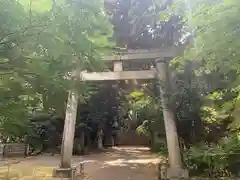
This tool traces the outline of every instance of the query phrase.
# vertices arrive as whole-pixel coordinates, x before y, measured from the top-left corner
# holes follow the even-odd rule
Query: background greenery
[[[201,0],[196,1],[180,0],[156,0],[152,1],[138,0],[119,0],[114,3],[107,3],[97,0],[80,0],[76,1],[66,0],[40,0],[36,1],[22,0],[0,0],[0,121],[0,134],[2,142],[12,142],[29,141],[33,150],[46,151],[50,148],[56,149],[61,143],[64,115],[68,90],[75,85],[80,97],[79,113],[76,127],[78,132],[84,131],[93,146],[98,128],[103,126],[106,134],[110,134],[115,131],[117,122],[117,129],[123,129],[131,120],[135,120],[138,126],[137,133],[149,135],[151,139],[151,146],[154,151],[166,153],[165,136],[161,106],[156,82],[140,83],[131,89],[124,89],[122,84],[106,83],[97,84],[81,83],[69,79],[71,72],[76,69],[94,71],[106,68],[101,61],[102,53],[106,54],[110,52],[113,47],[130,48],[157,48],[171,46],[180,46],[185,48],[182,56],[177,57],[171,61],[172,83],[172,108],[174,112],[183,155],[186,166],[195,174],[204,174],[208,176],[222,176],[231,174],[236,174],[239,169],[239,122],[240,104],[239,87],[239,48],[240,44],[239,25],[240,1],[236,0]],[[81,134],[76,133],[76,140]]]

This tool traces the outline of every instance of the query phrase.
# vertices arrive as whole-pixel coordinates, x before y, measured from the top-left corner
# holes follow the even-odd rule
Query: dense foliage
[[[168,22],[174,17],[178,17],[178,22],[181,34],[180,39],[173,39],[176,44],[180,42],[185,46],[184,53],[180,56],[171,61],[172,81],[173,88],[172,97],[172,108],[175,113],[179,136],[181,140],[181,146],[184,150],[184,159],[187,167],[209,176],[225,176],[231,172],[237,174],[233,167],[239,168],[238,156],[239,150],[239,142],[236,138],[239,131],[239,70],[238,66],[239,62],[238,47],[238,26],[239,22],[238,15],[240,6],[239,2],[235,0],[229,1],[212,1],[208,0],[202,1],[189,1],[177,0],[170,2],[164,11],[159,10],[154,12],[162,22]],[[150,97],[146,93],[142,98],[135,100],[134,104],[140,114],[139,119],[142,123],[137,130],[141,133],[150,133],[152,118],[155,102],[152,101],[156,94]],[[159,102],[157,102],[158,107],[156,111],[161,111]],[[155,121],[162,119],[158,116],[154,116]],[[160,126],[155,132],[162,131]],[[231,139],[226,143],[222,139]],[[149,109],[145,107],[150,107],[151,113],[149,114]],[[205,153],[207,148],[210,153]],[[149,11],[149,16],[153,14]]]
[[[0,32],[0,78],[1,110],[0,119],[3,139],[14,140],[16,137],[21,138],[28,133],[27,125],[29,117],[34,115],[40,111],[64,117],[64,113],[68,90],[73,86],[77,86],[79,93],[81,102],[87,99],[92,92],[92,86],[87,84],[75,82],[71,80],[70,75],[73,70],[92,70],[101,68],[101,63],[99,53],[104,51],[105,47],[112,45],[108,40],[108,36],[111,35],[111,27],[103,11],[103,3],[99,1],[89,1],[67,2],[61,1],[52,4],[52,1],[43,1],[39,4],[31,1],[15,1],[0,0],[1,19]]]
[[[171,107],[174,113],[185,164],[195,174],[201,173],[210,176],[223,176],[233,174],[237,174],[240,144],[239,139],[239,130],[240,126],[239,115],[240,107],[239,82],[239,24],[240,2],[236,0],[198,0],[194,1],[186,0],[157,0],[153,1],[139,0],[118,0],[112,3],[104,3],[98,0],[59,1],[43,0],[34,1],[24,0],[0,0],[0,111],[0,129],[1,141],[13,142],[27,140],[33,148],[45,151],[49,148],[54,148],[60,145],[63,127],[64,114],[68,90],[75,86],[80,96],[80,100],[76,129],[76,142],[81,136],[83,131],[87,139],[85,143],[96,145],[96,138],[98,130],[103,128],[105,136],[112,136],[116,130],[126,128],[126,124],[134,122],[137,126],[137,133],[151,137],[151,144],[154,151],[165,151],[165,134],[161,104],[157,82],[138,83],[137,86],[125,88],[124,83],[111,83],[93,84],[76,81],[71,78],[71,74],[75,69],[93,71],[105,68],[100,60],[100,56],[115,45],[109,39],[113,40],[122,48],[158,48],[164,46],[179,46],[184,47],[182,55],[171,60]]]
[[[187,116],[181,113],[180,120],[184,120],[186,116],[192,121],[191,126],[197,127],[188,141],[190,149],[186,150],[185,157],[186,166],[198,173],[207,173],[208,176],[224,176],[231,172],[237,174],[239,167],[238,157],[239,155],[239,119],[238,115],[239,103],[239,90],[238,49],[238,26],[239,22],[237,15],[239,12],[240,5],[239,1],[193,1],[175,1],[175,7],[169,11],[181,15],[185,34],[190,37],[185,49],[183,56],[176,58],[173,62],[173,67],[177,67],[179,73],[185,75],[185,80],[188,81],[188,86],[184,86],[185,92],[185,100],[190,99],[186,102],[191,102],[189,106],[184,105],[183,112],[187,112]]]

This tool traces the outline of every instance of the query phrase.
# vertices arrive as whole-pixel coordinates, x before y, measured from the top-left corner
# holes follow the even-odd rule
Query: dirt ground
[[[106,152],[100,153],[81,156],[74,156],[72,160],[72,165],[77,165],[84,162],[84,166],[85,178],[87,180],[156,180],[157,174],[157,164],[159,160],[156,156],[149,152],[149,148],[139,147],[116,147]],[[19,177],[23,180],[27,179],[32,176],[50,177],[52,173],[53,168],[58,167],[60,160],[60,156],[39,156],[35,157],[31,157],[26,159],[19,159],[20,163],[15,164],[11,165],[8,171],[15,172],[17,173]],[[0,167],[0,171],[6,171],[8,167],[4,166]]]

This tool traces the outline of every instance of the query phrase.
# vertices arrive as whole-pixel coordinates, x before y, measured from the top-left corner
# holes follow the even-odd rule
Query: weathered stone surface
[[[77,176],[76,172],[76,168],[55,168],[53,171],[53,178],[68,178],[72,180],[75,180]]]
[[[64,127],[62,143],[61,154],[61,163],[60,167],[71,167],[71,161],[73,149],[74,139],[75,127],[77,114],[78,100],[78,96],[77,92],[73,89],[74,90],[69,91],[68,97],[66,110],[65,117]]]
[[[174,180],[185,179],[189,179],[189,175],[188,170],[179,168],[169,168],[167,164],[165,163],[161,163],[163,164],[159,164],[158,168],[159,174],[159,180]]]
[[[81,81],[103,81],[122,80],[141,80],[154,79],[156,75],[156,70],[154,69],[150,70],[134,71],[125,71],[107,72],[80,72],[79,75]]]
[[[62,178],[60,179],[66,178],[70,180],[83,180],[84,178],[84,165],[83,163],[79,163],[78,165],[71,168],[57,168],[53,170],[53,178]]]
[[[188,179],[189,177],[189,175],[188,170],[179,168],[167,168],[166,175],[168,180],[169,179],[171,180],[174,179],[172,180],[177,179]]]
[[[160,180],[163,179],[167,179],[167,166],[164,164],[160,164],[159,167],[159,178]]]
[[[176,56],[179,54],[180,48],[172,47],[168,47],[170,48],[158,49],[142,49],[132,50],[130,49],[126,51],[120,52],[116,54],[111,56],[107,56],[103,57],[103,60],[106,61],[121,61],[119,60],[126,61],[132,60],[139,61],[151,61],[149,60],[163,57],[161,58],[171,58]]]

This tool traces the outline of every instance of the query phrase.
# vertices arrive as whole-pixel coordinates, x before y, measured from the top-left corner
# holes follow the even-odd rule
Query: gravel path
[[[149,152],[149,148],[133,147],[120,147],[114,148],[106,152],[96,154],[92,154],[83,156],[74,156],[72,160],[73,166],[82,162],[84,163],[84,171],[86,176],[85,180],[157,180],[156,176],[157,170],[156,165],[159,159],[155,156]],[[23,176],[29,176],[30,168],[36,172],[38,171],[42,173],[44,168],[44,173],[48,173],[51,174],[53,168],[58,166],[60,160],[60,156],[37,156],[26,159],[17,164],[12,165],[14,169],[21,169],[21,171],[27,169],[26,172],[22,172]]]

